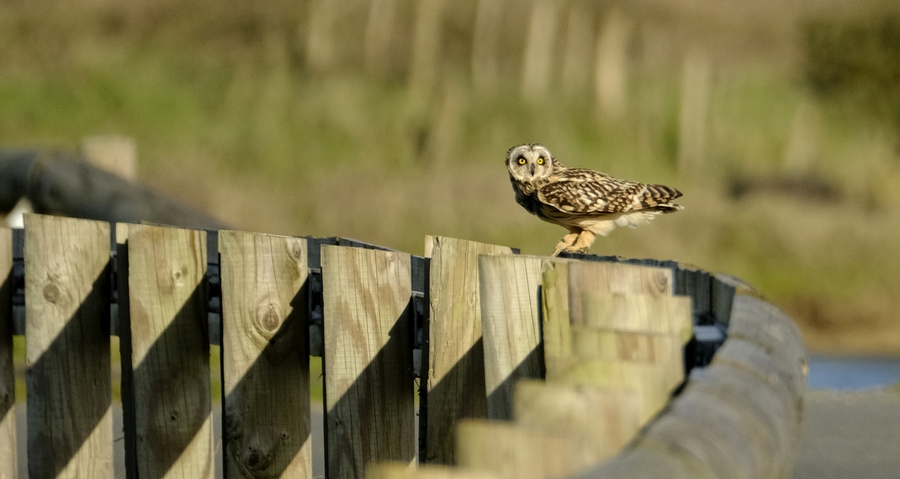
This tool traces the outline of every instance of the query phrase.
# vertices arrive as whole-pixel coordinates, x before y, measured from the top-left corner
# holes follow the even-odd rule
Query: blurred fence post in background
[[[85,137],[80,144],[80,152],[87,161],[101,169],[133,182],[137,177],[137,151],[136,144],[133,138],[115,135]]]
[[[370,0],[369,10],[365,36],[365,67],[368,72],[382,77],[391,71],[392,40],[394,31],[397,6],[397,0]]]
[[[337,50],[333,37],[333,27],[337,14],[338,2],[332,2],[328,0],[311,0],[308,5],[309,13],[308,17],[306,53],[307,63],[310,69],[321,73],[334,67]]]
[[[410,77],[410,84],[413,92],[428,96],[432,92],[437,74],[442,69],[438,61],[441,48],[442,24],[445,0],[418,0],[416,4],[414,34],[412,49],[412,61]]]
[[[595,18],[592,11],[585,5],[584,1],[576,0],[571,4],[565,30],[565,49],[563,55],[563,59],[561,83],[565,92],[573,98],[583,98],[590,76],[590,67],[594,54],[594,26]]]
[[[624,115],[627,106],[628,47],[634,22],[618,9],[613,9],[607,15],[600,30],[597,45],[597,51],[595,85],[599,111],[602,119],[616,119]]]
[[[679,170],[683,173],[696,173],[703,168],[706,143],[709,104],[712,76],[711,60],[706,53],[698,49],[693,49],[687,55],[684,62],[682,82],[681,103],[679,121],[679,149],[678,158]]]
[[[482,94],[490,92],[496,87],[500,75],[497,60],[501,31],[497,26],[503,17],[505,0],[478,0],[473,35],[472,57],[471,59],[472,79],[476,90]]]
[[[553,60],[556,42],[559,4],[556,0],[533,0],[528,35],[525,42],[524,61],[522,77],[522,93],[525,98],[532,101],[539,100],[545,96],[553,78],[554,66]]]
[[[805,100],[798,105],[792,120],[784,161],[784,169],[787,174],[801,174],[809,170],[818,153],[819,131],[821,118],[817,107],[811,100]]]

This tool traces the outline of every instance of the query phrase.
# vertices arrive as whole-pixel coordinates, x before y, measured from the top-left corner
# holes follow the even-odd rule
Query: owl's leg
[[[569,231],[571,232],[565,235],[556,246],[555,250],[552,255],[554,257],[558,256],[562,251],[566,250],[573,245],[578,237],[582,230],[574,230],[574,229]]]
[[[567,252],[582,254],[586,253],[589,249],[596,238],[596,234],[587,230],[583,230],[578,236],[576,241],[570,247],[564,250]]]

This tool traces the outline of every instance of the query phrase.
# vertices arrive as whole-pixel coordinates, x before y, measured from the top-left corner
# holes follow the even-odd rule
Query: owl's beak
[[[532,176],[534,175],[535,171],[535,166],[533,162],[530,166],[530,172]]]

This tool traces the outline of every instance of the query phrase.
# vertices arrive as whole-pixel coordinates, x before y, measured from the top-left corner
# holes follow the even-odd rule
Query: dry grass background
[[[684,190],[686,211],[637,230],[618,230],[595,244],[592,253],[676,259],[745,278],[797,318],[810,346],[818,351],[900,354],[897,290],[900,283],[900,160],[893,126],[839,102],[822,100],[804,81],[803,27],[812,19],[850,20],[888,15],[888,2],[782,1],[567,0],[563,2],[466,0],[456,2],[387,0],[234,2],[154,0],[146,2],[0,1],[0,145],[74,148],[84,136],[112,133],[135,137],[139,148],[139,178],[159,190],[208,211],[240,229],[292,235],[345,236],[421,254],[424,234],[438,234],[521,247],[524,253],[547,254],[564,231],[536,220],[515,204],[502,161],[507,147],[524,142],[544,142],[566,165],[598,168],[618,176],[670,184]],[[621,69],[620,109],[603,105],[595,86],[595,61]],[[836,192],[824,198],[777,186],[783,178],[815,178]],[[762,187],[739,199],[730,194],[730,184],[738,177],[756,178]],[[534,8],[544,8],[541,23],[531,26]],[[530,51],[539,67],[527,66]]]

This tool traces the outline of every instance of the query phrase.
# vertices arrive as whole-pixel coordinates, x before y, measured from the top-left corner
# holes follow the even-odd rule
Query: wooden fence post
[[[443,66],[439,60],[442,43],[442,26],[445,4],[445,0],[417,0],[415,10],[415,23],[412,50],[412,60],[410,68],[410,86],[413,91],[428,99],[432,92],[436,79],[439,75]]]
[[[522,380],[515,387],[515,423],[532,432],[570,437],[574,440],[575,448],[572,458],[576,470],[613,456],[619,452],[642,426],[641,417],[643,406],[642,398],[634,391],[619,390],[608,387],[559,382],[549,383],[535,380]]]
[[[17,477],[17,448],[15,402],[15,380],[13,360],[13,344],[12,340],[13,326],[12,306],[11,302],[13,289],[12,264],[12,231],[8,228],[0,227],[0,478],[4,479]]]
[[[229,231],[219,231],[219,248],[221,255],[222,313],[223,412],[225,477],[257,476],[312,478],[311,455],[308,333],[307,328],[307,247],[305,239]]]
[[[25,215],[26,318],[27,358],[29,366],[27,378],[28,460],[30,478],[69,477],[112,477],[112,429],[109,326],[110,270],[110,229],[107,223],[47,216]]]
[[[411,277],[410,256],[405,253],[322,245],[321,250],[325,346],[324,356],[326,419],[326,470],[331,479],[362,478],[368,465],[377,461],[400,461],[411,465],[416,457],[415,414],[410,329]]]
[[[541,257],[501,256],[479,256],[480,292],[483,328],[488,419],[512,419],[512,394],[515,381],[524,378],[543,378],[543,354],[541,348],[539,293],[541,277]]]
[[[498,66],[498,50],[502,32],[497,26],[502,22],[506,0],[477,0],[476,16],[473,31],[471,66],[473,84],[479,93],[490,93],[496,88],[499,81],[500,72]]]
[[[570,474],[578,470],[580,465],[576,459],[579,452],[573,439],[564,435],[558,435],[539,433],[519,427],[515,424],[502,422],[479,420],[467,420],[460,423],[458,451],[460,465],[485,471],[504,479],[540,479]]]
[[[80,144],[80,154],[96,167],[130,181],[135,181],[137,177],[137,150],[135,140],[129,137],[112,135],[85,137]]]
[[[371,73],[384,76],[390,72],[392,56],[392,42],[395,31],[395,21],[398,6],[396,0],[369,0],[369,13],[365,32],[364,49],[364,60],[366,69]]]
[[[530,101],[538,101],[543,99],[547,92],[553,79],[555,52],[559,6],[557,0],[533,0],[528,33],[526,39],[521,86],[523,96]]]
[[[482,471],[436,465],[420,465],[416,468],[412,468],[405,464],[383,463],[372,466],[368,469],[366,476],[369,479],[498,479],[495,475]]]
[[[130,477],[183,477],[210,478],[214,476],[211,405],[210,400],[209,344],[205,280],[207,259],[206,232],[146,225],[129,225],[117,229],[117,242],[126,241],[125,255],[119,257],[120,303],[119,307],[123,371],[122,395],[126,437],[133,436],[126,446],[126,463]]]
[[[427,399],[423,405],[427,407],[427,431],[425,461],[443,464],[455,464],[454,441],[447,439],[452,437],[457,422],[463,418],[485,418],[487,413],[484,367],[484,351],[482,341],[482,314],[479,295],[478,256],[482,254],[513,254],[510,248],[450,238],[427,236],[426,241],[426,257],[430,257],[429,315],[428,326],[429,344],[427,370]]]

